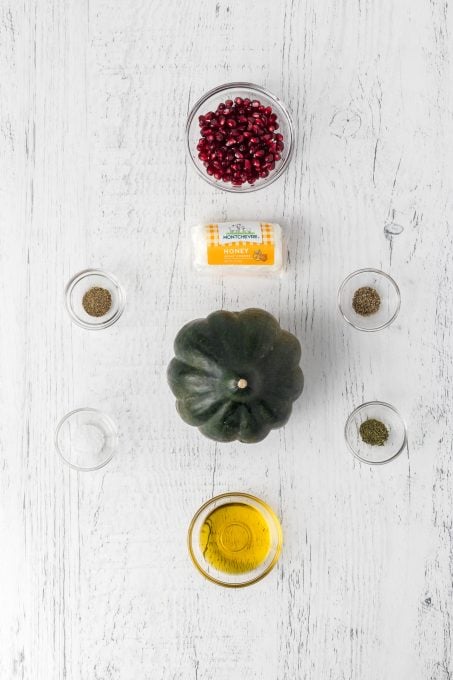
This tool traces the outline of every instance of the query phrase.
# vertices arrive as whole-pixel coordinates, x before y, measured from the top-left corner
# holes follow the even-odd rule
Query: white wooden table
[[[445,680],[453,677],[453,520],[452,401],[453,397],[452,180],[453,165],[452,8],[445,0],[277,0],[164,0],[1,0],[0,27],[0,324],[0,678],[4,680]],[[178,419],[165,376],[175,334],[185,322],[219,308],[238,310],[251,306],[265,307],[302,340],[306,386],[288,425],[256,446],[214,444]],[[296,152],[286,176],[260,193],[233,196],[206,185],[186,162],[184,126],[189,106],[210,87],[233,80],[251,80],[280,95],[293,112],[297,130]],[[253,587],[232,591],[207,583],[190,564],[185,544],[188,521],[201,502],[227,489],[253,492],[268,501],[281,517],[286,541],[281,559],[273,573]],[[207,281],[192,274],[188,257],[188,230],[193,223],[214,219],[260,218],[282,222],[288,234],[289,265],[282,280]],[[63,465],[53,447],[54,426],[66,411],[84,405],[102,408],[116,418],[120,431],[119,453],[106,468],[80,475]],[[336,309],[336,291],[344,275],[364,265],[389,271],[401,286],[403,305],[396,323],[384,332],[364,335],[343,324]],[[405,415],[409,430],[409,451],[387,466],[375,468],[356,463],[345,447],[342,427],[351,408],[374,397],[391,402]],[[107,331],[91,333],[72,325],[63,305],[64,285],[74,273],[91,265],[113,271],[127,289],[128,303],[121,321]],[[400,235],[386,236],[385,226],[401,226]]]

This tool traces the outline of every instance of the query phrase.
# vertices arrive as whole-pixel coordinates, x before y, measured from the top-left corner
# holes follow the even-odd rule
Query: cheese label
[[[269,223],[253,222],[230,222],[226,223],[206,224],[207,257],[209,265],[247,265],[268,266],[274,264],[275,251],[274,232],[273,225]]]

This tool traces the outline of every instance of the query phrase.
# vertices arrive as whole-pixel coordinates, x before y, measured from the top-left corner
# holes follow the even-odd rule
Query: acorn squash
[[[246,443],[259,442],[267,436],[270,430],[285,425],[291,413],[292,404],[301,394],[303,387],[303,375],[299,364],[301,352],[300,343],[294,335],[282,329],[276,319],[266,311],[259,309],[247,309],[241,312],[216,311],[204,319],[197,319],[186,324],[177,334],[174,345],[175,356],[169,364],[167,375],[170,387],[176,397],[177,410],[184,421],[199,428],[203,435],[220,442],[230,442],[236,440]]]

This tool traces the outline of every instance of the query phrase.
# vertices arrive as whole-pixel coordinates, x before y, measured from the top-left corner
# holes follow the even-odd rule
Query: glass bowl
[[[280,555],[282,546],[282,532],[280,523],[274,512],[265,502],[254,496],[246,493],[234,492],[219,495],[206,502],[196,513],[190,524],[188,532],[188,546],[191,559],[200,573],[214,583],[227,587],[241,587],[250,585],[264,578],[274,567]]]
[[[362,462],[378,465],[389,462],[397,457],[404,449],[407,443],[406,425],[402,417],[395,407],[387,403],[379,401],[371,401],[363,404],[355,409],[348,418],[345,427],[345,436],[346,442],[353,455]],[[370,419],[375,419],[385,424],[389,433],[387,441],[382,445],[371,445],[364,442],[360,434],[360,424]]]
[[[79,471],[93,471],[104,467],[112,458],[117,447],[118,438],[115,424],[109,416],[94,408],[80,408],[65,415],[57,426],[55,437],[56,448],[64,462],[72,468]]]
[[[294,127],[289,111],[280,99],[263,87],[248,82],[235,82],[218,86],[205,94],[196,102],[189,114],[186,126],[186,138],[188,154],[195,168],[201,177],[210,184],[228,192],[243,193],[255,191],[269,185],[282,175],[289,163],[294,148]],[[197,144],[200,138],[199,116],[216,109],[218,105],[228,99],[234,100],[238,96],[243,98],[258,99],[264,106],[271,106],[276,115],[279,126],[278,132],[282,134],[284,139],[284,148],[274,170],[270,171],[268,177],[259,179],[252,185],[246,183],[240,186],[234,186],[221,180],[217,180],[212,176],[208,175],[202,161],[198,157]]]
[[[359,270],[349,275],[341,284],[338,294],[338,305],[343,318],[356,329],[362,331],[377,331],[387,327],[395,320],[399,312],[401,302],[400,291],[396,283],[388,274],[376,269],[367,268]],[[362,287],[369,287],[375,289],[381,300],[378,311],[367,316],[358,314],[354,309],[352,303],[355,292]]]
[[[123,312],[125,304],[125,292],[118,280],[111,274],[98,269],[89,269],[76,274],[68,283],[65,290],[65,295],[66,307],[71,318],[75,323],[83,328],[90,330],[98,330],[107,328],[116,322],[120,317]],[[99,287],[107,289],[110,293],[112,303],[110,308],[107,313],[102,316],[92,316],[87,313],[84,308],[82,302],[84,296],[92,287]]]

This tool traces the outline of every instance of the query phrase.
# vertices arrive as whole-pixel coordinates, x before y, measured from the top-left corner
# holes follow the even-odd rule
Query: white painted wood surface
[[[452,174],[453,170],[452,9],[446,0],[247,0],[165,0],[1,0],[0,23],[0,376],[0,678],[7,680],[444,680],[453,677],[453,511]],[[178,419],[165,377],[174,335],[183,323],[221,307],[232,310],[260,305],[275,314],[302,342],[306,388],[287,427],[255,446],[213,444]],[[237,79],[261,83],[282,97],[293,112],[297,130],[297,150],[287,174],[271,188],[245,196],[228,195],[207,185],[188,166],[184,150],[184,127],[189,105],[211,86]],[[223,490],[252,491],[272,504],[282,519],[286,544],[276,571],[254,587],[231,592],[208,583],[190,566],[185,543],[187,524],[200,503]],[[290,265],[281,281],[205,281],[191,274],[188,258],[189,225],[213,218],[263,218],[281,222],[287,228]],[[55,425],[66,411],[84,405],[103,408],[116,418],[121,432],[119,455],[100,472],[80,475],[64,467],[52,447]],[[343,441],[343,421],[354,406],[373,397],[389,401],[403,412],[409,427],[410,451],[389,465],[374,469],[354,462]],[[404,304],[397,322],[383,333],[361,334],[343,324],[336,310],[336,288],[347,273],[362,266],[377,266],[391,273],[400,285]],[[72,325],[63,307],[63,289],[70,275],[90,265],[113,271],[128,289],[127,309],[116,327],[91,334]],[[391,222],[402,226],[402,234],[387,239],[383,228]]]

